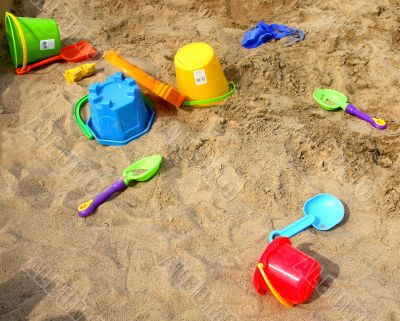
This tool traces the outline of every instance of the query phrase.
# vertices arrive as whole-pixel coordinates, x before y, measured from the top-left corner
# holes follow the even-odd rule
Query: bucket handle
[[[236,84],[232,81],[229,84],[231,89],[230,90],[229,92],[221,96],[216,97],[208,99],[200,100],[188,101],[184,101],[183,104],[185,106],[193,106],[209,104],[221,101],[226,99],[233,95],[236,92],[237,88]]]
[[[27,52],[27,47],[25,38],[20,24],[18,20],[14,15],[9,12],[6,12],[6,17],[12,19],[18,31],[23,51],[23,64],[21,69],[22,71],[26,69],[27,65],[27,59],[28,61]]]
[[[94,135],[93,134],[87,125],[83,120],[80,114],[80,111],[83,106],[87,103],[89,99],[89,95],[85,95],[78,100],[74,107],[73,113],[76,121],[81,130],[88,139],[90,140],[94,139]],[[148,107],[152,109],[154,108],[152,102],[148,97],[143,94],[142,95],[142,96],[147,106]]]
[[[86,124],[82,119],[80,113],[80,111],[83,105],[85,105],[88,101],[88,96],[90,95],[86,95],[81,98],[78,101],[75,105],[73,112],[74,112],[75,119],[78,125],[86,137],[90,140],[94,139],[94,137],[88,126]]]
[[[265,266],[261,263],[258,263],[257,267],[259,270],[266,284],[271,292],[280,303],[286,307],[290,308],[293,307],[293,304],[284,299],[275,288],[270,281],[267,276],[263,269],[264,267]]]

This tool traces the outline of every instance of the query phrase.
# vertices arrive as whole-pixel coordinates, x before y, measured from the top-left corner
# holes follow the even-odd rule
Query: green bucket
[[[24,50],[26,50],[26,63],[30,63],[42,60],[49,57],[54,56],[59,54],[61,49],[61,43],[59,30],[56,22],[52,19],[18,17],[16,17],[9,13],[6,13],[5,22],[7,36],[11,57],[15,68],[24,64]],[[21,36],[20,31],[24,34]]]

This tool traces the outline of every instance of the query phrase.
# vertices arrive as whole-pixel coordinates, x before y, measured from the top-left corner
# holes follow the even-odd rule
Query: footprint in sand
[[[32,206],[37,207],[41,207],[45,204],[50,204],[54,198],[54,195],[50,191],[46,185],[45,180],[41,178],[33,176],[28,176],[18,180],[16,191],[17,195],[23,198],[26,202]]]

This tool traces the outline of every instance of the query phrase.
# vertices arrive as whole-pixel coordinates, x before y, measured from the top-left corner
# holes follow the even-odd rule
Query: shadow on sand
[[[334,280],[338,277],[340,272],[340,268],[337,264],[325,257],[314,251],[310,248],[312,244],[310,243],[303,243],[296,247],[301,251],[317,260],[321,266],[321,274],[320,279],[314,292],[308,302],[309,303],[316,300],[326,292],[332,284]]]
[[[29,275],[29,271],[25,272],[21,271],[9,280],[1,284],[0,285],[0,321],[26,321],[30,320],[30,314],[37,304],[47,296],[47,294]],[[47,318],[42,321],[87,321],[86,317],[79,311],[72,311],[67,315]],[[42,284],[50,284],[49,280],[41,277],[40,282]]]

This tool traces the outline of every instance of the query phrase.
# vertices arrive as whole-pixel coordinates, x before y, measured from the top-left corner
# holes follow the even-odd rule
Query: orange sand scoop
[[[130,63],[122,57],[112,50],[108,50],[110,51],[105,52],[103,56],[105,60],[106,60],[127,75],[135,79],[140,86],[144,87],[158,96],[170,103],[176,107],[180,107],[185,99],[187,97],[181,93],[173,87],[155,79],[150,76],[136,66]]]

